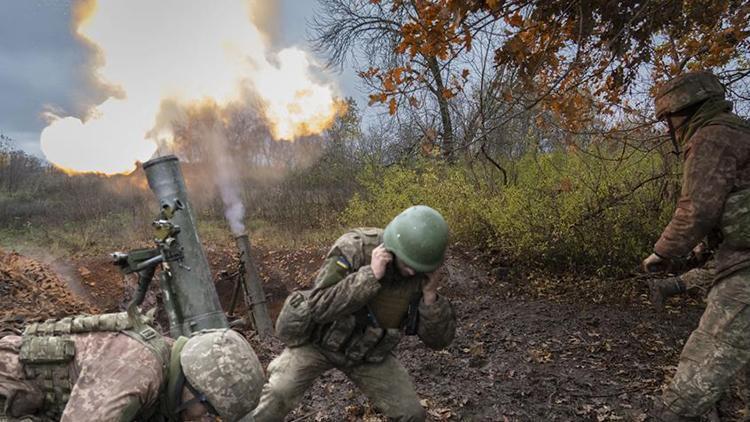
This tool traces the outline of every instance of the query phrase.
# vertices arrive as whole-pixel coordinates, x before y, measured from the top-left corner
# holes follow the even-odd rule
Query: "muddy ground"
[[[665,382],[672,376],[682,345],[700,317],[703,305],[700,296],[688,296],[670,300],[664,312],[656,312],[648,302],[644,279],[631,279],[612,281],[557,278],[495,269],[473,255],[453,250],[446,264],[450,278],[440,291],[454,303],[459,316],[457,339],[446,351],[431,351],[414,338],[406,338],[396,352],[413,376],[431,420],[520,421],[544,420],[643,421]],[[27,322],[76,312],[121,311],[132,293],[136,280],[122,277],[106,256],[77,258],[67,262],[33,259],[8,252],[1,252],[0,265],[0,328],[19,329]],[[382,420],[356,388],[335,370],[325,374],[305,396],[303,402],[286,420],[295,421]],[[254,250],[274,317],[288,291],[309,284],[322,259],[325,250]],[[208,245],[207,250],[222,304],[228,308],[240,262],[232,247]],[[719,403],[722,420],[739,420],[742,413],[738,385]],[[265,366],[283,347],[276,341],[261,341],[248,330],[247,335]],[[157,304],[155,288],[145,304]],[[245,310],[239,305],[235,313],[240,316]]]

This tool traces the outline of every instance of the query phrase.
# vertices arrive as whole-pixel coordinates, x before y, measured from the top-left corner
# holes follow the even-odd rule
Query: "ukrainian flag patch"
[[[351,267],[351,266],[347,260],[343,257],[338,257],[338,259],[336,261],[336,265],[337,265],[345,270],[349,271]]]

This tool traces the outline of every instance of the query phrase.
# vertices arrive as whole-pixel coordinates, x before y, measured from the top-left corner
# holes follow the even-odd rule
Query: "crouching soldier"
[[[126,313],[71,317],[29,325],[21,336],[11,335],[0,338],[0,422],[31,421],[164,421],[197,420],[207,415],[218,415],[225,421],[252,421],[249,412],[256,406],[264,377],[261,365],[251,347],[241,335],[229,329],[206,330],[175,340],[163,337],[147,324],[151,320],[143,316],[128,317]]]
[[[332,247],[311,291],[294,293],[288,297],[277,321],[277,335],[288,347],[268,365],[269,379],[263,389],[260,402],[254,414],[257,421],[280,421],[298,404],[304,393],[318,376],[333,368],[340,370],[360,388],[380,411],[390,418],[405,421],[423,421],[426,414],[420,403],[410,376],[392,352],[400,340],[402,333],[418,335],[429,348],[438,349],[448,346],[455,335],[455,315],[447,299],[437,294],[439,281],[438,270],[443,263],[448,235],[447,224],[438,212],[426,206],[414,206],[402,212],[383,230],[375,228],[354,229],[340,237]]]

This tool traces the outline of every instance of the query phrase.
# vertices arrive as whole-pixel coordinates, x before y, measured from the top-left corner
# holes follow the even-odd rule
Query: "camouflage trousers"
[[[24,380],[23,368],[18,358],[21,338],[16,336],[9,336],[0,341],[0,422],[12,422],[37,420],[29,416],[21,416],[34,414],[43,404],[44,396],[38,387],[29,382]]]
[[[268,365],[269,378],[263,389],[260,402],[253,415],[256,422],[283,421],[285,416],[296,407],[306,391],[319,376],[334,367],[340,370],[351,379],[382,413],[395,420],[412,422],[425,421],[425,409],[421,406],[411,378],[407,371],[393,355],[388,356],[381,364],[365,363],[345,368],[336,367],[315,347],[309,344],[293,348],[287,348]],[[327,400],[323,396],[320,400]]]
[[[707,299],[707,305],[698,327],[690,336],[681,354],[677,371],[671,383],[662,398],[666,406],[675,413],[688,417],[700,416],[709,410],[718,400],[722,393],[743,370],[750,361],[750,269],[744,269],[718,282],[711,290]]]

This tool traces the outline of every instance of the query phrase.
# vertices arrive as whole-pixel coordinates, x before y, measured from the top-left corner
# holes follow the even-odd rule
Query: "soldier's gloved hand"
[[[642,267],[645,272],[650,273],[655,273],[664,272],[668,271],[671,266],[671,261],[667,258],[662,257],[655,253],[653,253],[642,262]]]
[[[696,246],[692,249],[687,259],[688,264],[693,267],[698,267],[704,265],[710,258],[711,252],[706,243],[703,241]]]
[[[377,280],[382,279],[386,272],[387,265],[393,260],[393,255],[381,244],[375,248],[372,252],[371,257],[371,262],[370,266]]]

